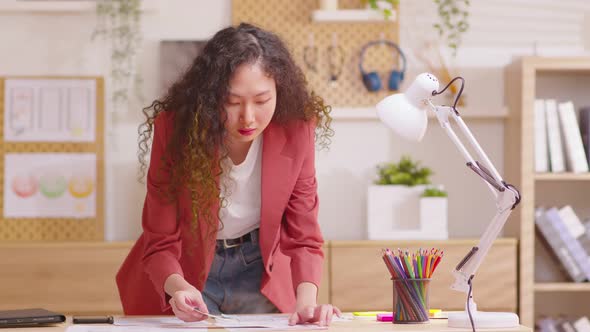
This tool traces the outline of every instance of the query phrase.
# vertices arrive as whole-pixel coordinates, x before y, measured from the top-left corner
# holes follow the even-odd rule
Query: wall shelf
[[[568,282],[563,282],[561,283],[535,283],[534,287],[535,291],[540,292],[577,292],[581,291],[586,292],[590,292],[590,283],[586,282],[582,283]]]
[[[69,14],[92,13],[96,12],[96,5],[97,1],[93,0],[64,0],[58,1],[48,0],[44,1],[36,0],[2,0],[0,3],[0,14],[15,14],[26,13],[49,14]],[[142,11],[151,12],[157,10],[157,3],[152,0],[141,1]]]
[[[331,115],[333,119],[347,121],[378,121],[378,119],[375,108],[369,107],[333,107]],[[472,111],[468,108],[464,108],[460,110],[463,119],[506,119],[508,115],[507,107],[504,107],[500,110],[495,109],[485,110],[476,110]],[[428,112],[428,119],[434,119],[435,117],[432,112]]]
[[[316,10],[312,12],[312,21],[315,22],[367,22],[385,21],[383,14],[379,11],[371,9],[342,9],[338,10]],[[395,21],[397,17],[395,9],[388,20],[389,21]]]
[[[590,173],[536,173],[535,176],[535,180],[542,181],[590,181]]]

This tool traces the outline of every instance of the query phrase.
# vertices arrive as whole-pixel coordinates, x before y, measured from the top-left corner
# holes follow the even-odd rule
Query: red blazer
[[[263,143],[261,181],[261,213],[259,242],[265,269],[261,284],[261,292],[283,312],[294,312],[296,300],[295,295],[296,286],[303,282],[310,282],[319,286],[323,264],[322,237],[317,220],[318,207],[317,184],[315,174],[315,151],[314,128],[311,122],[295,121],[288,125],[283,126],[272,123],[263,131]],[[164,288],[165,281],[170,274],[178,273],[199,290],[203,290],[214,256],[215,239],[206,239],[206,234],[211,230],[203,224],[200,237],[190,231],[191,203],[188,191],[182,191],[176,203],[168,203],[156,192],[168,182],[158,171],[163,163],[161,159],[174,125],[172,112],[165,112],[156,117],[150,164],[147,176],[147,193],[143,209],[142,222],[143,231],[118,272],[116,277],[120,298],[126,315],[151,315],[172,314]]]

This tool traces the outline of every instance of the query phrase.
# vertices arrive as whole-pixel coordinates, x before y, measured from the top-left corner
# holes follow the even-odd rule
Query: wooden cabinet
[[[41,307],[66,314],[98,314],[121,313],[122,310],[115,281],[115,274],[132,246],[130,242],[118,243],[92,242],[86,243],[43,243],[28,243],[0,244],[0,310]]]
[[[451,290],[450,286],[454,280],[450,273],[477,242],[476,240],[448,240],[445,241],[331,241],[330,246],[331,257],[330,264],[330,287],[331,303],[346,311],[371,310],[392,310],[393,286],[385,265],[381,258],[381,248],[409,248],[413,250],[435,247],[444,250],[444,257],[436,270],[430,285],[430,307],[448,310],[464,310],[466,294]],[[498,239],[479,269],[474,280],[473,295],[479,309],[516,312],[517,294],[517,280],[516,239]]]
[[[67,314],[121,314],[122,310],[115,282],[115,274],[132,246],[133,242],[111,243],[98,242],[94,243],[0,243],[0,291],[1,297],[0,310],[33,307],[42,307]],[[438,267],[431,285],[430,302],[432,308],[463,310],[465,294],[450,290],[452,269],[477,242],[476,240],[451,240],[447,241],[327,241],[325,245],[325,260],[323,281],[318,296],[318,303],[333,303],[344,311],[361,310],[392,310],[392,285],[380,254],[381,248],[423,248],[434,247],[444,249],[445,256]],[[516,239],[499,239],[494,245],[474,280],[474,296],[481,310],[495,310],[516,311]]]

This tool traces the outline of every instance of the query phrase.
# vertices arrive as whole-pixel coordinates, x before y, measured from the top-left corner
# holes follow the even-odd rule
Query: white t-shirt
[[[221,188],[221,197],[226,197],[226,204],[220,208],[220,218],[223,223],[223,229],[220,228],[217,235],[217,239],[230,239],[237,238],[250,232],[259,227],[260,223],[261,187],[262,135],[259,135],[252,143],[245,159],[240,165],[234,165],[230,158],[225,158],[223,167],[224,171],[220,178]]]

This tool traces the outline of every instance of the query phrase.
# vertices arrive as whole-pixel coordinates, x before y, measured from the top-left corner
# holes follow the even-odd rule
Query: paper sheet
[[[248,331],[281,330],[287,331],[292,330],[324,330],[328,327],[321,327],[316,324],[310,324],[290,326],[288,324],[289,315],[285,314],[264,314],[262,315],[226,315],[234,319],[213,320],[190,323],[186,323],[174,317],[116,317],[114,321],[115,329],[111,330],[89,331],[85,330],[75,331],[73,332],[91,332],[116,331],[133,332],[135,328],[141,328],[147,331],[180,331],[186,329],[192,330],[209,328],[222,327],[229,331],[243,332]],[[333,322],[343,322],[352,320],[352,316],[347,316],[340,318],[333,316]]]
[[[39,218],[46,217],[91,218],[96,216],[96,190],[97,178],[96,165],[97,161],[95,153],[6,153],[4,161],[4,210],[4,218]]]
[[[231,320],[205,321],[190,323],[186,323],[174,317],[165,316],[159,317],[115,317],[114,325],[108,326],[74,325],[67,328],[67,332],[177,332],[183,332],[196,331],[209,328],[218,328],[223,327],[227,331],[240,332],[263,331],[271,330],[276,331],[307,330],[326,330],[328,327],[321,327],[315,324],[288,326],[288,315],[281,315],[271,314],[269,315],[228,315],[238,320]],[[347,316],[340,318],[333,316],[333,322],[340,322],[351,321],[353,317]]]
[[[8,79],[5,81],[4,134],[4,141],[9,142],[41,141],[52,142],[70,141],[75,142],[91,142],[96,140],[96,81],[91,79]]]
[[[109,326],[103,326],[81,325],[72,325],[67,328],[65,332],[192,332],[199,331],[199,329],[205,329],[205,327],[197,328],[171,328],[155,327],[133,326],[117,326],[113,325]]]
[[[171,328],[206,328],[212,326],[208,321],[192,322],[188,323],[181,320],[175,317],[169,316],[171,317],[162,316],[164,317],[142,317],[138,316],[136,317],[132,316],[124,317],[115,317],[114,321],[114,325],[119,326],[133,326],[148,327]]]

